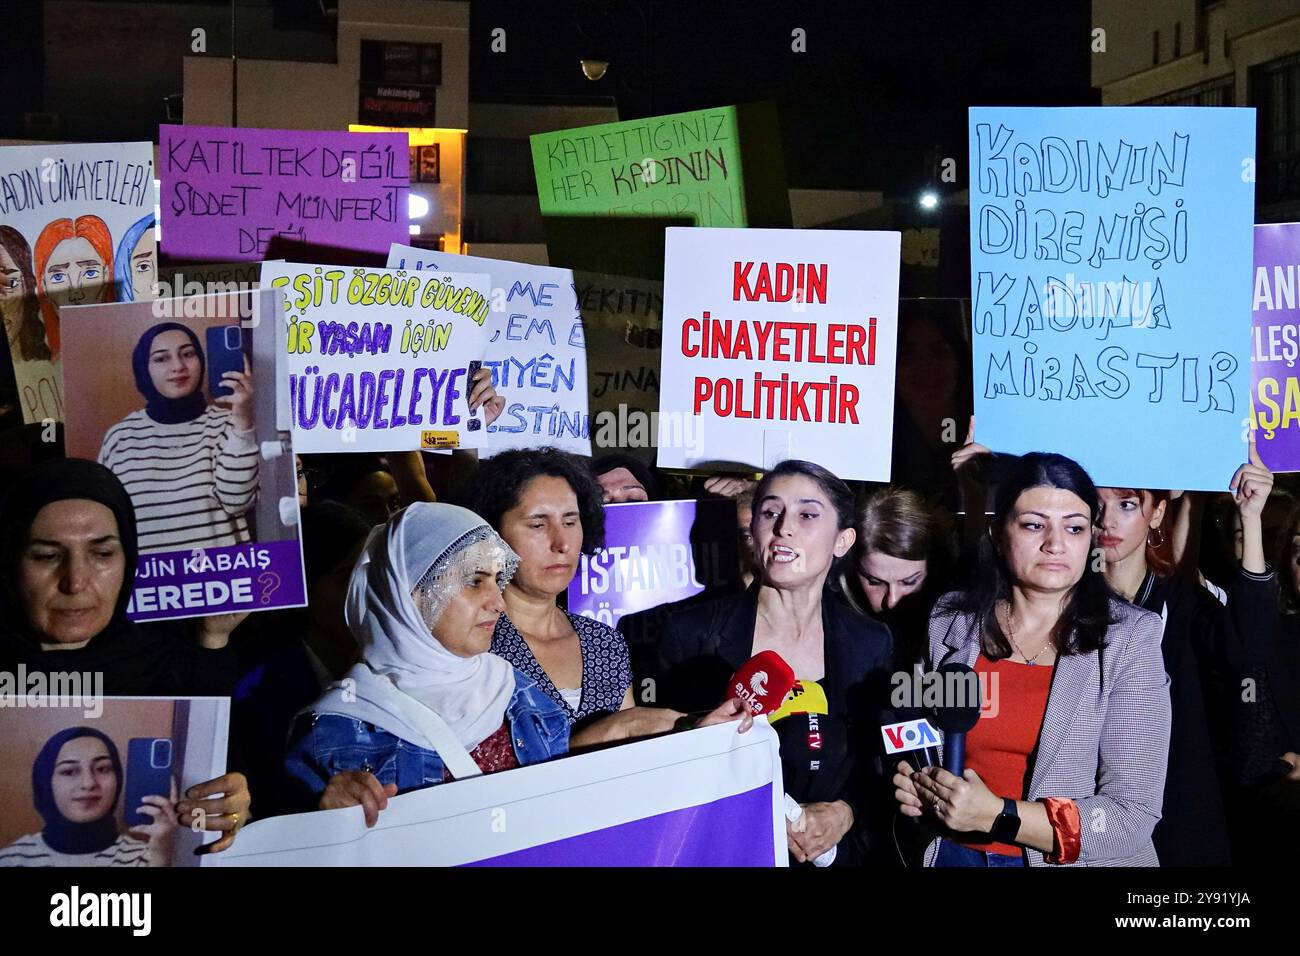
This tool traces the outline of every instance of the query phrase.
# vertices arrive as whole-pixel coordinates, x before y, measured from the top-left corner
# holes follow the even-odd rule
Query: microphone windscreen
[[[754,656],[739,668],[729,682],[726,699],[738,698],[747,702],[756,714],[768,714],[779,709],[795,684],[794,670],[774,651],[766,650]]]
[[[940,703],[933,708],[935,725],[946,734],[970,732],[979,720],[981,708],[980,691],[978,677],[970,667],[963,663],[948,663],[938,668],[941,684]]]

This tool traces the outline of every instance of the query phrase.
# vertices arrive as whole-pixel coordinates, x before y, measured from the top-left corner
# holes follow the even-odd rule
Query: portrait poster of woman
[[[304,593],[296,477],[288,427],[287,375],[276,374],[285,346],[276,339],[284,325],[274,307],[281,293],[265,290],[66,308],[63,317],[64,364],[67,369],[65,436],[67,456],[98,461],[120,478],[134,505],[140,553],[128,617],[141,621],[303,605]]]
[[[195,851],[219,835],[192,830],[192,821],[182,824],[174,805],[187,788],[222,775],[225,770],[230,701],[224,698],[87,698],[40,698],[46,706],[0,707],[0,760],[11,772],[0,777],[0,867],[115,867],[198,866],[206,857]]]
[[[154,183],[153,146],[148,142],[0,147],[0,253],[0,303],[22,414],[27,423],[64,420],[61,313],[65,307],[114,301],[124,297],[124,283],[131,282],[130,299],[152,299],[152,283],[156,270],[156,244],[152,222],[157,193]]]

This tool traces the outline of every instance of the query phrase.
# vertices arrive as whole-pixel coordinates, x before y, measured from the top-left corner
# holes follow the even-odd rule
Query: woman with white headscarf
[[[352,575],[345,615],[364,657],[301,718],[293,730],[286,764],[290,775],[311,797],[303,803],[325,809],[361,805],[370,826],[390,796],[443,782],[533,763],[566,753],[570,748],[638,736],[643,728],[634,719],[617,715],[596,722],[570,740],[568,716],[536,683],[503,659],[488,653],[497,619],[505,608],[501,593],[518,564],[518,557],[483,519],[469,510],[442,503],[415,503],[373,531]],[[700,725],[743,717],[742,731],[750,721],[739,701],[730,701],[701,721]]]

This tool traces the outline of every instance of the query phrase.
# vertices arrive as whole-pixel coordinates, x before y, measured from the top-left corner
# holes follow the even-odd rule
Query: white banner
[[[787,866],[783,782],[776,736],[762,717],[746,734],[738,734],[734,723],[674,734],[428,788],[390,799],[374,827],[367,830],[360,806],[272,818],[245,827],[231,849],[211,859],[214,866],[427,866],[494,865],[517,866]]]

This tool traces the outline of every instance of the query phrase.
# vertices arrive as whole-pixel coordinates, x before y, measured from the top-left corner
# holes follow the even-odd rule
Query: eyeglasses
[[[296,467],[296,478],[297,482],[301,487],[305,482],[307,491],[312,491],[319,490],[324,481],[325,475],[320,469],[303,466]]]

